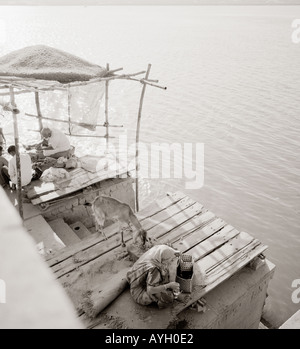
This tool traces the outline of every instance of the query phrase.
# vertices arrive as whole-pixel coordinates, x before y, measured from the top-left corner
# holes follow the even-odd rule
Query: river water
[[[300,98],[300,44],[292,42],[292,23],[295,18],[300,18],[300,6],[221,7],[177,6],[47,7],[0,7],[0,55],[25,46],[40,44],[52,46],[72,53],[102,66],[109,62],[111,69],[123,67],[123,72],[136,72],[147,69],[147,64],[152,63],[150,78],[159,80],[159,85],[166,86],[167,91],[149,86],[146,90],[141,129],[141,139],[149,150],[153,142],[179,146],[182,152],[190,146],[192,150],[186,156],[193,161],[193,167],[201,163],[204,148],[204,170],[191,188],[186,184],[192,181],[185,175],[180,178],[144,178],[141,182],[141,206],[169,191],[182,190],[239,230],[246,231],[269,246],[265,256],[276,265],[275,276],[270,283],[264,317],[276,328],[299,309],[299,304],[292,302],[293,280],[300,279],[300,164],[299,160]],[[141,85],[127,82],[112,82],[110,93],[110,114],[115,122],[124,124],[129,140],[133,142]],[[21,127],[20,134],[21,142],[28,141],[32,122],[26,121]],[[9,141],[13,141],[11,123],[5,116],[0,120]],[[77,140],[77,149],[82,152],[87,149],[85,142]],[[143,157],[141,166],[144,170],[148,160]],[[178,161],[172,158],[172,166]],[[200,145],[197,154],[196,143]]]

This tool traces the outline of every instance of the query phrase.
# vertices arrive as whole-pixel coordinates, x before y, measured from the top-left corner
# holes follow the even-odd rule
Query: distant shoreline
[[[205,0],[14,0],[0,0],[0,6],[295,6],[300,5],[300,0],[281,0],[278,2],[275,0],[248,0],[246,3],[241,0],[217,0],[213,1]]]

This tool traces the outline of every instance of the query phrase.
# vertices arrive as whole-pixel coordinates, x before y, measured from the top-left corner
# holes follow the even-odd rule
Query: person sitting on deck
[[[0,147],[0,184],[3,188],[4,187],[6,186],[6,182],[1,173],[2,167],[5,166],[7,167],[8,166],[8,162],[2,155],[3,151],[3,147],[1,145]]]
[[[180,294],[180,285],[175,281],[180,252],[166,245],[155,245],[141,256],[127,273],[127,280],[130,285],[130,292],[135,302],[142,305],[148,305],[155,302],[159,308],[163,308],[173,303],[174,299],[183,300],[177,296]]]
[[[48,141],[48,147],[43,147],[43,156],[46,157],[50,157],[58,159],[58,158],[63,157],[69,157],[71,148],[69,140],[65,134],[59,130],[53,128],[53,130],[47,127],[42,129],[41,134],[44,139]]]
[[[13,145],[8,148],[8,152],[12,157],[13,158],[9,161],[8,166],[3,166],[1,169],[1,173],[3,178],[5,182],[8,186],[11,181],[13,185],[13,186],[17,185],[18,179],[17,175],[16,154],[16,149],[14,145]],[[29,155],[25,153],[20,153],[20,157],[21,179],[21,186],[23,187],[27,185],[31,182],[32,176],[32,166],[31,159]]]

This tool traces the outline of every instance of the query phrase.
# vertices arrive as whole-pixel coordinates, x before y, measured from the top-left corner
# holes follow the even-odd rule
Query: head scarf
[[[163,276],[170,272],[169,271],[169,266],[174,262],[175,258],[177,261],[180,254],[180,251],[174,249],[166,245],[155,245],[141,256],[135,263],[127,274],[127,278],[130,284],[138,284],[140,277],[143,277],[147,271],[154,267],[158,268]]]
[[[155,265],[156,267],[161,268],[168,265],[174,258],[178,258],[180,251],[176,250],[172,248],[167,245],[155,245],[141,256],[136,262],[135,265],[138,266],[149,262]]]

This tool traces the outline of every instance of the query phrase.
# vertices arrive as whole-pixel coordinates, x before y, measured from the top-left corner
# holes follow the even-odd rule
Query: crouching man
[[[66,157],[69,155],[70,149],[71,148],[69,140],[65,134],[59,130],[52,128],[54,129],[47,128],[43,128],[41,132],[42,138],[48,142],[48,147],[43,147],[43,156],[46,157],[58,158],[61,157]]]

